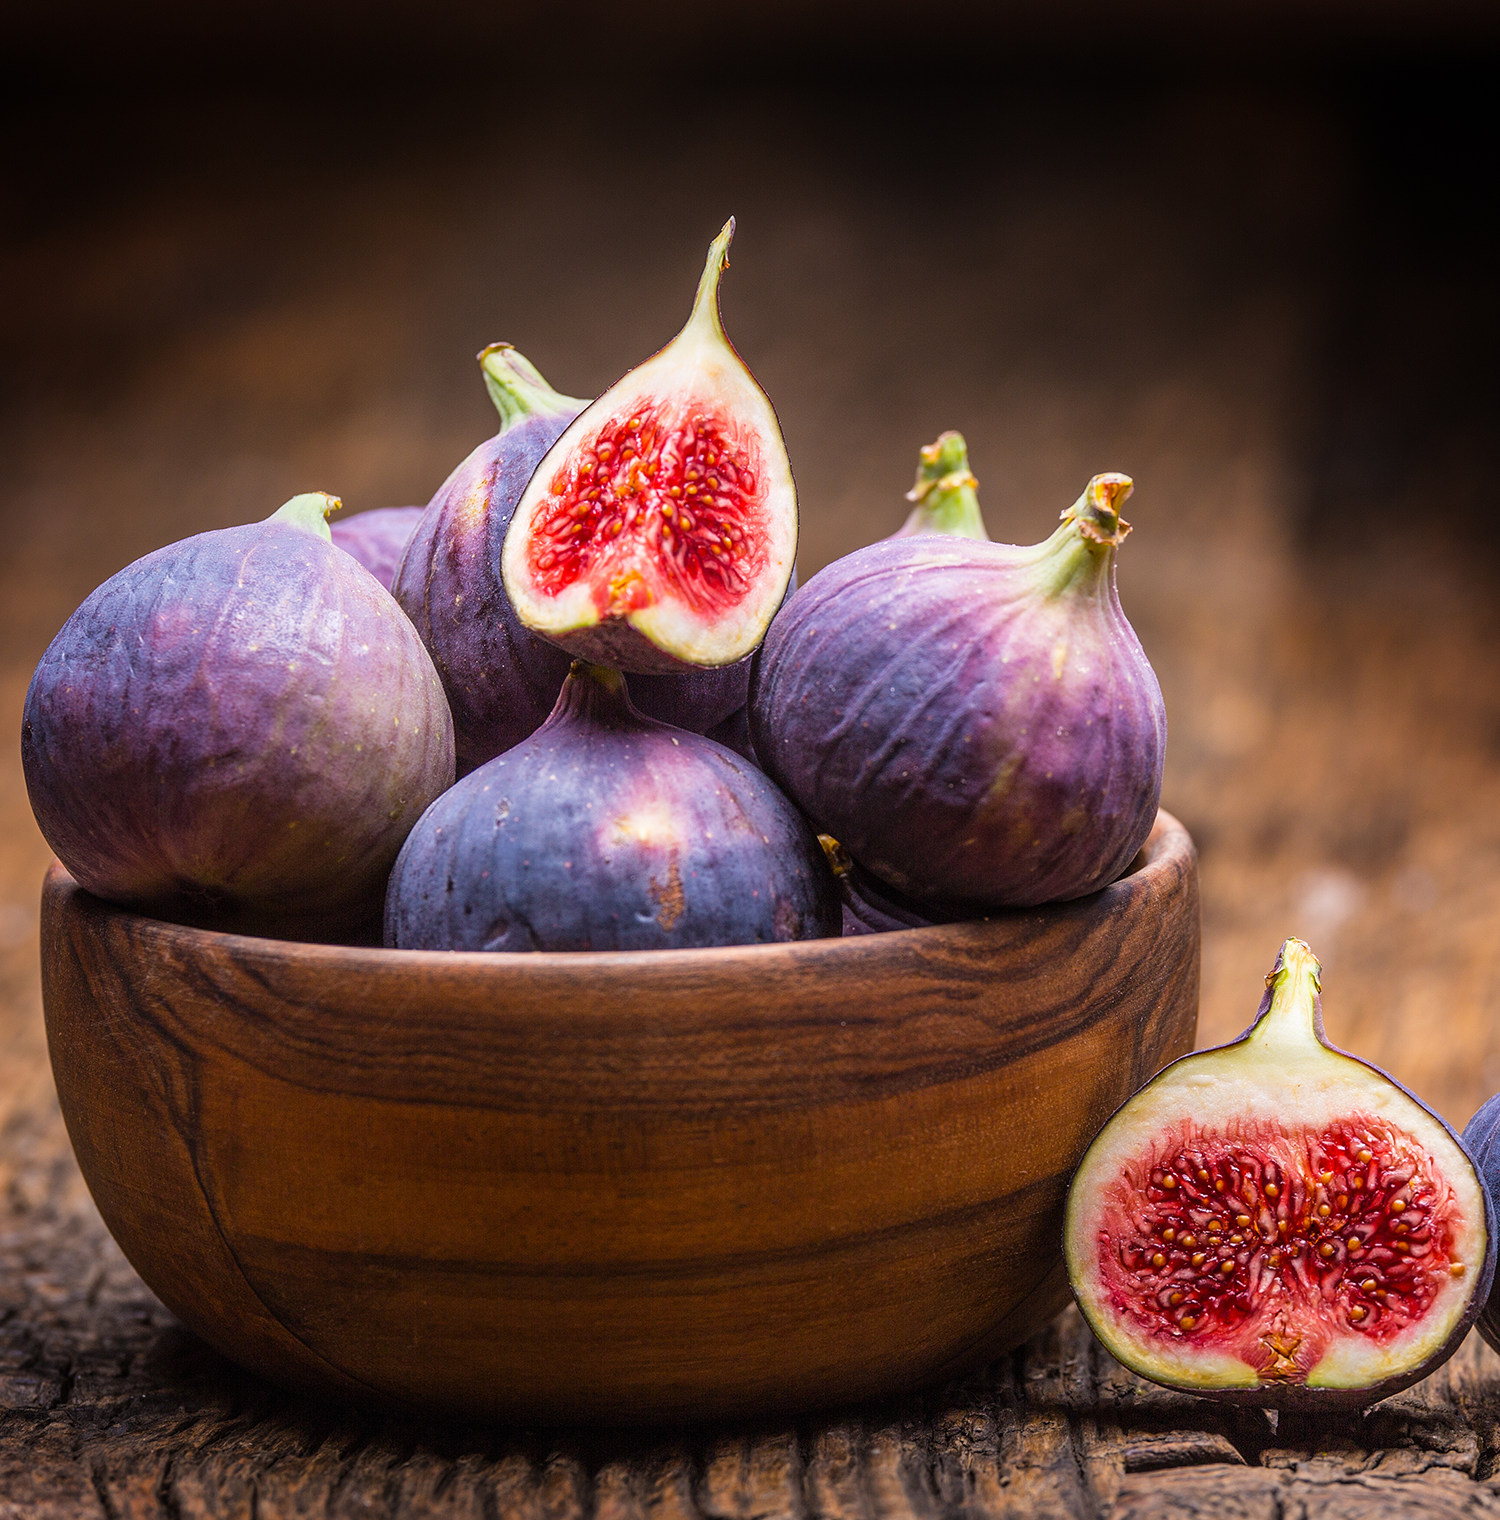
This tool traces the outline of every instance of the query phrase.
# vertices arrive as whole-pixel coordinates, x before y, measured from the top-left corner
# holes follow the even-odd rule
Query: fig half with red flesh
[[[1237,1042],[1175,1061],[1125,1104],[1095,1139],[1073,1179],[1067,1205],[1065,1245],[1068,1272],[1079,1306],[1105,1347],[1123,1364],[1157,1383],[1222,1399],[1285,1409],[1362,1407],[1420,1379],[1451,1355],[1485,1301],[1496,1263],[1492,1211],[1484,1183],[1454,1131],[1384,1072],[1327,1044],[1322,1029],[1319,964],[1305,942],[1289,938],[1281,949],[1254,1024]]]
[[[524,625],[576,655],[635,675],[730,665],[755,650],[782,600],[795,560],[797,525],[795,488],[780,428],[769,400],[725,336],[719,310],[718,287],[734,225],[731,218],[710,249],[690,319],[670,344],[618,382],[572,423],[542,459],[515,509],[502,554],[503,584]]]

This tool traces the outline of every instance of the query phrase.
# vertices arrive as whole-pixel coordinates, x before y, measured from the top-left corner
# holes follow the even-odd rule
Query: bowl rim
[[[405,974],[424,980],[539,978],[605,975],[612,971],[721,975],[732,970],[812,961],[828,972],[916,952],[973,954],[1027,944],[1045,927],[1075,918],[1111,919],[1157,897],[1196,862],[1197,850],[1186,828],[1175,816],[1160,808],[1147,839],[1126,874],[1104,888],[1076,899],[1022,908],[1001,908],[982,918],[861,935],[759,944],[624,951],[614,950],[511,953],[406,949],[290,940],[205,929],[154,917],[89,894],[55,858],[47,873],[43,896],[117,925],[153,951],[184,961],[210,955],[259,965],[294,964],[305,973],[319,967],[384,975]]]

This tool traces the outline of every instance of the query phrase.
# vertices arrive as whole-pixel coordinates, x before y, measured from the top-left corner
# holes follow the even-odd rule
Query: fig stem
[[[905,498],[916,504],[902,530],[903,534],[931,532],[981,541],[989,541],[977,498],[977,481],[970,469],[965,439],[958,431],[943,432],[936,441],[922,448],[915,483]]]
[[[1280,1058],[1288,1062],[1296,1060],[1295,1047],[1310,1049],[1321,1047],[1320,982],[1320,964],[1308,945],[1300,939],[1288,938],[1284,943],[1275,965],[1267,978],[1267,993],[1255,1022],[1247,1036],[1248,1042],[1268,1050],[1273,1047]]]
[[[331,513],[340,509],[342,505],[340,498],[321,492],[312,492],[295,495],[274,512],[268,520],[282,520],[332,542],[332,535],[326,519]]]
[[[1133,493],[1133,481],[1127,476],[1112,471],[1094,476],[1076,502],[1061,514],[1062,521],[1076,523],[1080,536],[1102,545],[1119,545],[1130,531],[1130,524],[1120,517],[1119,505]]]
[[[586,400],[562,395],[553,389],[533,364],[510,343],[500,342],[486,346],[477,356],[490,397],[500,416],[502,434],[531,417],[554,415],[574,415],[589,404]]]
[[[711,245],[697,290],[687,329],[708,322],[719,341],[728,342],[722,323],[719,302],[719,283],[723,271],[728,265],[728,250],[736,229],[736,219],[731,215]]]

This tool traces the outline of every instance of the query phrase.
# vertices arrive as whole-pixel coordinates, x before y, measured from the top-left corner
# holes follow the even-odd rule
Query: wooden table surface
[[[1195,833],[1203,862],[1205,1043],[1239,1031],[1283,936],[1299,932],[1323,955],[1330,1036],[1386,1066],[1459,1125],[1500,1083],[1500,677],[1490,520],[1495,295],[1458,179],[1436,158],[1398,159],[1394,95],[1178,80],[1083,113],[1066,79],[928,118],[880,99],[740,88],[718,107],[711,144],[686,108],[632,114],[628,159],[653,215],[623,219],[620,184],[600,185],[600,163],[619,147],[619,96],[571,102],[518,150],[508,118],[425,97],[379,128],[351,109],[313,126],[283,99],[181,100],[114,116],[32,155],[3,224],[5,366],[0,377],[0,709],[13,736],[30,668],[67,613],[104,576],[171,537],[264,515],[298,489],[330,489],[355,508],[423,499],[493,423],[471,354],[495,338],[516,341],[564,391],[596,391],[669,337],[685,314],[705,245],[730,210],[741,220],[724,302],[728,328],[781,410],[803,501],[802,574],[899,523],[918,447],[948,426],[967,433],[993,535],[1033,541],[1096,470],[1124,469],[1138,480],[1119,570],[1123,600],[1162,678],[1171,722],[1165,801]],[[1500,1513],[1500,1362],[1473,1339],[1446,1369],[1358,1421],[1277,1422],[1145,1386],[1104,1357],[1071,1312],[974,1380],[883,1406],[745,1428],[628,1434],[468,1429],[303,1405],[237,1371],[176,1326],[118,1255],[81,1186],[55,1106],[41,1028],[35,905],[45,863],[12,742],[0,748],[0,1517],[356,1516],[575,1517],[1346,1515]]]

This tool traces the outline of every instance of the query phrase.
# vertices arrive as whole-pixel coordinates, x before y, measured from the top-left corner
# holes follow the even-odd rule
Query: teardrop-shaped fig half
[[[755,650],[782,600],[795,559],[797,528],[795,487],[780,428],[769,400],[724,334],[717,293],[735,223],[732,218],[712,245],[689,322],[671,343],[608,390],[563,433],[538,466],[516,507],[501,556],[504,586],[523,624],[578,656],[638,675],[733,664]]]
[[[1485,1301],[1496,1265],[1492,1210],[1482,1179],[1453,1130],[1384,1072],[1327,1044],[1322,1027],[1319,965],[1305,942],[1289,938],[1282,947],[1253,1026],[1234,1043],[1174,1062],[1123,1105],[1095,1139],[1073,1179],[1067,1203],[1065,1249],[1069,1277],[1082,1312],[1115,1359],[1149,1379],[1194,1393],[1276,1408],[1362,1407],[1422,1378],[1450,1355]]]

